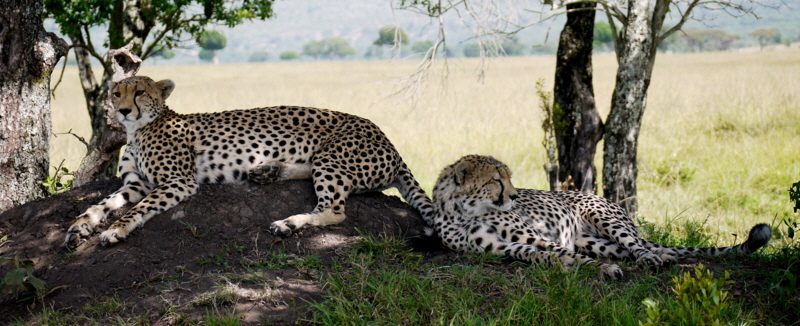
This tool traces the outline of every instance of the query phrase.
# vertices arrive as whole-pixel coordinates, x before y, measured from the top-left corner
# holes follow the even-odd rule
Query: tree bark
[[[87,155],[83,159],[73,181],[73,185],[80,185],[95,180],[105,180],[116,175],[120,148],[126,143],[125,129],[116,118],[111,102],[108,100],[109,82],[105,82],[97,87],[96,98],[101,100],[98,105],[102,104],[102,116],[99,111],[92,116],[93,128],[97,126],[100,130],[94,132]],[[123,79],[134,76],[139,70],[142,60],[131,51],[135,43],[131,42],[126,46],[116,50],[109,50],[108,57],[111,62],[111,70],[114,74],[109,77],[109,81],[117,82]],[[87,105],[90,97],[87,94]]]
[[[619,65],[611,109],[607,121],[605,133],[603,174],[604,196],[611,201],[618,202],[632,214],[636,213],[638,206],[636,198],[637,157],[637,147],[642,118],[646,105],[647,93],[657,52],[658,38],[670,0],[636,0],[629,4],[627,24],[622,31],[619,58]]]
[[[592,65],[591,58],[593,47],[592,43],[595,17],[594,3],[567,4],[567,21],[560,35],[557,57],[554,92],[554,128],[557,142],[559,171],[557,189],[550,190],[574,190],[596,193],[596,170],[593,163],[597,144],[603,135],[603,124],[595,105],[592,80]]]
[[[68,48],[67,43],[53,34],[45,32],[41,19],[43,10],[43,3],[39,0],[11,0],[3,2],[3,8],[0,12],[0,212],[17,205],[42,197],[46,194],[41,183],[47,180],[49,169],[49,138],[51,133],[49,84],[52,70],[59,59],[65,55]]]

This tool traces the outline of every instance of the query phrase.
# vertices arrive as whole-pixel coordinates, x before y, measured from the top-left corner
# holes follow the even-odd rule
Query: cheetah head
[[[455,163],[444,169],[439,178],[433,192],[434,202],[439,203],[454,201],[456,206],[460,207],[467,213],[474,216],[481,215],[496,210],[506,211],[511,209],[517,196],[517,191],[510,181],[511,173],[506,165],[490,156],[469,155],[460,159]]]
[[[118,82],[112,82],[110,86],[110,96],[112,104],[115,110],[117,119],[125,126],[128,132],[132,132],[151,122],[159,116],[166,107],[165,101],[176,85],[170,80],[164,80],[156,82],[150,78],[145,76],[134,76],[122,80]]]

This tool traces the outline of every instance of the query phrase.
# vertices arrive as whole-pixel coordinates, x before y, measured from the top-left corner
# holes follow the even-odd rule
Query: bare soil
[[[251,275],[252,279],[231,279],[239,291],[262,290],[269,284],[269,296],[234,302],[236,313],[242,315],[242,325],[294,324],[310,302],[322,299],[323,292],[313,273],[301,268],[278,263],[268,268],[253,268],[253,264],[268,261],[275,257],[306,257],[316,254],[324,265],[339,258],[343,249],[365,233],[381,237],[412,237],[420,234],[424,222],[416,211],[398,198],[378,193],[350,196],[346,208],[347,219],[338,225],[304,228],[286,238],[274,237],[267,228],[272,221],[312,210],[317,202],[311,181],[292,181],[266,185],[203,185],[197,194],[152,219],[122,242],[110,247],[99,246],[98,232],[73,252],[62,247],[65,231],[79,214],[121,186],[119,179],[92,183],[65,193],[22,205],[0,214],[0,237],[7,235],[9,240],[0,246],[0,256],[26,258],[35,261],[35,276],[45,281],[49,289],[43,304],[52,308],[78,311],[89,303],[113,299],[127,303],[126,313],[146,317],[151,324],[169,324],[176,310],[187,315],[206,316],[209,304],[197,304],[198,294],[210,293],[220,286],[220,275]],[[42,310],[42,303],[20,302],[7,290],[0,294],[0,325]],[[119,218],[130,207],[124,207],[112,213],[104,227]],[[0,277],[14,265],[8,262],[0,266]]]

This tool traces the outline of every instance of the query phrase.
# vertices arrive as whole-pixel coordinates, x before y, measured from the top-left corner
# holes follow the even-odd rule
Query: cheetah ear
[[[158,82],[156,82],[156,88],[160,91],[161,91],[162,100],[166,100],[174,89],[175,87],[175,83],[169,79],[165,79]]]
[[[466,162],[461,162],[455,167],[455,171],[454,180],[457,185],[461,185],[463,183],[467,176],[474,168],[473,164],[465,161]]]

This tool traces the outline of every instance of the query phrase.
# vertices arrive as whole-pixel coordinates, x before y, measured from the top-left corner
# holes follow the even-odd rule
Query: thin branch
[[[607,16],[608,22],[610,26],[612,34],[612,40],[617,60],[619,60],[621,52],[621,48],[622,44],[617,28],[616,24],[614,21],[613,17],[609,11],[605,11]],[[623,24],[623,30],[625,25]]]
[[[168,33],[177,29],[181,26],[190,22],[191,21],[186,21],[178,20],[178,23],[170,23],[166,25],[162,31],[158,32],[155,38],[145,50],[144,49],[141,57],[143,61],[150,57],[152,55],[155,48]],[[175,17],[180,15],[180,11],[176,11],[167,21],[171,22],[174,21]]]
[[[659,44],[672,34],[677,31],[681,29],[685,22],[692,16],[691,13],[693,8],[696,7],[700,0],[693,0],[689,5],[685,11],[684,11],[679,8],[676,9],[680,13],[681,17],[678,23],[674,26],[662,34],[658,39]]]
[[[88,152],[90,150],[90,146],[86,140],[82,137],[72,132],[72,128],[68,131],[63,133],[58,133],[54,135],[64,134],[68,134],[73,136],[86,146]]]
[[[56,97],[55,92],[58,87],[60,84],[63,78],[67,63],[68,59],[68,57],[70,50],[74,47],[71,45],[69,45],[65,54],[64,58],[64,62],[62,66],[62,70],[59,78],[55,85],[51,90],[51,96],[55,101]]]
[[[103,68],[105,74],[109,76],[113,74],[109,65],[105,60],[104,56],[102,56],[96,52],[95,48],[92,43],[91,38],[89,31],[88,26],[84,26],[84,31],[86,35],[84,46],[90,54],[98,60]]]
[[[399,96],[403,99],[411,98],[412,108],[416,105],[421,94],[424,83],[428,80],[431,70],[435,70],[436,64],[436,54],[441,50],[444,52],[443,67],[444,72],[442,77],[441,90],[446,91],[446,80],[449,75],[449,66],[446,51],[446,37],[443,18],[441,13],[437,15],[438,23],[438,32],[436,41],[430,49],[426,53],[422,60],[411,74],[395,80],[390,83],[395,85],[393,90],[381,97],[381,101],[391,97]],[[442,5],[439,10],[444,10]]]

